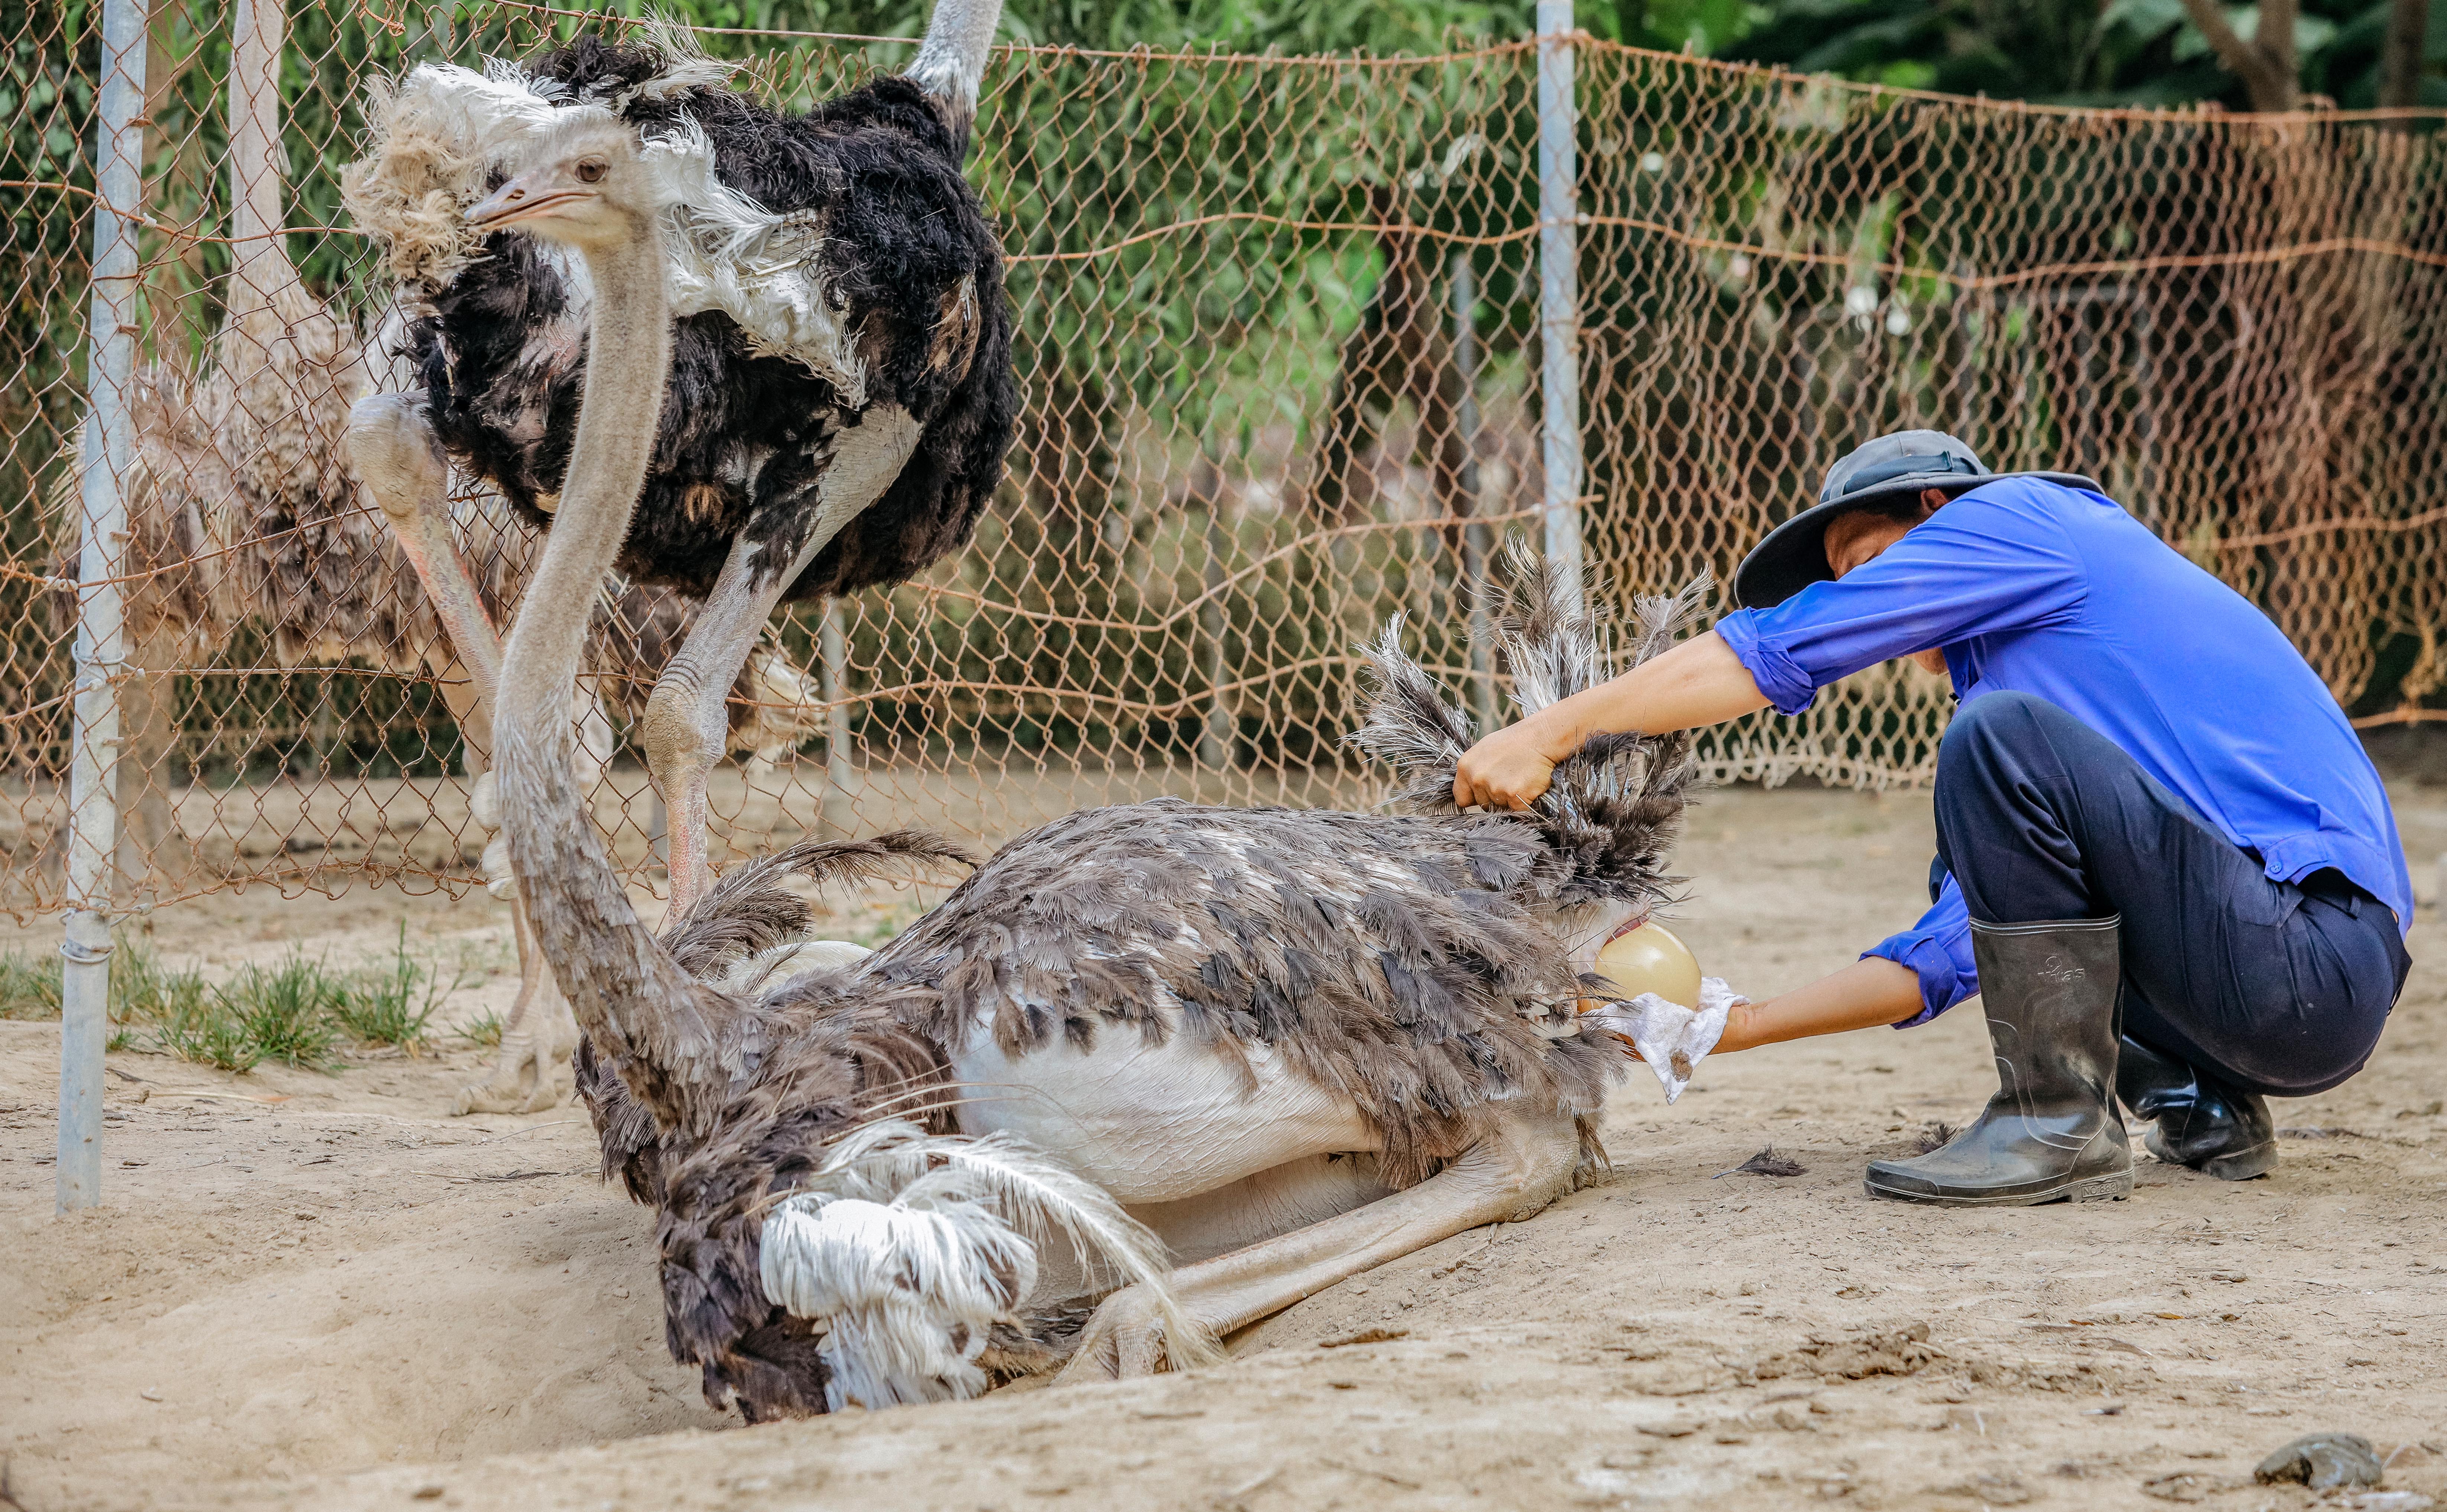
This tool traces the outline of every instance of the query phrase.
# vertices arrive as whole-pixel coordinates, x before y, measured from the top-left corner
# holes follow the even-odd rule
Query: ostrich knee
[[[352,406],[343,442],[351,467],[383,510],[398,525],[404,526],[438,501],[446,507],[448,463],[439,441],[422,414],[423,393],[371,395]]]

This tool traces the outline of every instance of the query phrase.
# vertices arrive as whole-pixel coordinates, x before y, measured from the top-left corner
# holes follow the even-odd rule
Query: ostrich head
[[[635,242],[642,226],[673,202],[673,188],[652,152],[641,151],[629,127],[606,112],[579,107],[540,134],[525,156],[526,166],[464,215],[467,224],[484,232],[515,229],[581,250]]]

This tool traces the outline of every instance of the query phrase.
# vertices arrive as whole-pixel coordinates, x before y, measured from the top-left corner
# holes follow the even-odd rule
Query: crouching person
[[[1960,705],[1939,750],[1932,908],[1849,968],[1783,996],[1735,1011],[1717,1052],[1875,1025],[1918,1026],[1978,993],[1987,1020],[2001,1086],[1980,1118],[1944,1147],[1918,1159],[1872,1162],[1866,1181],[1872,1195],[1946,1205],[2023,1204],[2127,1195],[2132,1160],[2116,1099],[2149,1123],[2152,1153],[2231,1181],[2265,1174],[2278,1160],[2267,1096],[2307,1096],[2359,1072],[2377,1042],[2409,968],[2410,881],[2385,791],[2346,717],[2301,655],[2249,602],[2162,543],[2083,477],[2051,473],[1994,475],[1956,438],[1912,430],[1874,440],[1835,464],[1815,504],[1774,531],[1741,564],[1735,589],[1743,608],[1664,656],[1483,739],[1458,765],[1456,802],[1521,808],[1544,792],[1553,764],[1596,731],[1664,731],[1718,723],[1765,707],[1798,715],[1824,686],[1886,659],[1907,655],[1950,677]]]

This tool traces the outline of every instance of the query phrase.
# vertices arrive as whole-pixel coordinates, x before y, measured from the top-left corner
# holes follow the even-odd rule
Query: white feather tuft
[[[384,239],[394,275],[429,293],[447,285],[475,255],[484,233],[465,224],[462,213],[487,193],[490,177],[546,129],[571,118],[571,107],[557,104],[558,85],[532,78],[513,64],[488,58],[483,72],[449,64],[422,64],[396,84],[381,80],[370,88],[365,109],[369,127],[364,156],[343,171],[343,199],[357,224]]]
[[[988,1384],[977,1363],[995,1323],[1015,1318],[1015,1309],[1036,1283],[1034,1248],[989,1208],[964,1200],[880,1202],[816,1192],[791,1199],[768,1220],[763,1235],[759,1276],[768,1298],[799,1316],[826,1319],[827,1406],[836,1410],[854,1402],[867,1408],[975,1396]]]
[[[484,233],[465,223],[462,212],[484,197],[496,171],[516,167],[558,128],[587,116],[613,121],[636,97],[665,99],[726,84],[733,66],[694,53],[673,35],[654,37],[671,65],[650,81],[614,97],[573,100],[560,82],[535,78],[515,64],[488,58],[482,72],[450,64],[422,64],[396,85],[378,85],[369,93],[366,152],[344,175],[344,198],[358,224],[385,239],[394,274],[429,293],[446,286],[475,255]],[[859,410],[867,405],[866,369],[816,260],[825,239],[817,217],[771,212],[717,177],[714,149],[698,123],[683,115],[674,125],[638,143],[664,210],[673,314],[721,311],[738,323],[758,351],[795,360],[835,387],[844,406]]]
[[[1085,1273],[1118,1286],[1145,1286],[1157,1300],[1174,1365],[1205,1364],[1219,1353],[1210,1336],[1178,1305],[1162,1242],[1100,1188],[1014,1135],[937,1136],[901,1120],[879,1120],[853,1130],[834,1144],[816,1172],[767,1219],[759,1270],[768,1297],[799,1316],[826,1319],[832,1330],[824,1350],[838,1390],[868,1405],[973,1397],[986,1383],[975,1362],[993,1323],[1013,1320],[1035,1279],[1037,1247],[1060,1232]]]
[[[796,360],[835,387],[845,406],[862,409],[866,404],[866,370],[816,262],[824,239],[820,224],[807,215],[773,213],[719,180],[712,144],[694,122],[684,118],[674,130],[644,143],[642,151],[668,204],[670,288],[674,316],[718,309],[738,323],[759,351]]]
[[[638,38],[666,61],[663,70],[629,91],[622,91],[610,102],[615,111],[624,111],[631,101],[639,98],[660,101],[692,90],[727,87],[741,65],[709,57],[698,45],[693,31],[671,14],[657,11],[635,28]]]

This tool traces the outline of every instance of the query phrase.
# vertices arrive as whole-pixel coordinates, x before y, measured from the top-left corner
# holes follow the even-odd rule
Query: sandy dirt
[[[1872,1201],[1859,1187],[1866,1160],[1908,1151],[1932,1120],[1964,1120],[1994,1085],[1976,1010],[1909,1033],[1871,1032],[1713,1060],[1673,1108],[1638,1067],[1607,1121],[1613,1175],[1527,1223],[1473,1231],[1323,1294],[1234,1340],[1234,1361],[1186,1375],[748,1429],[711,1411],[662,1347],[649,1215],[599,1182],[580,1113],[448,1119],[449,1093],[484,1064],[476,1049],[354,1062],[335,1075],[271,1068],[234,1078],[152,1054],[113,1054],[104,1208],[51,1217],[56,1025],[0,1025],[0,1508],[898,1508],[1723,1507],[2313,1506],[2306,1491],[2251,1484],[2261,1455],[2305,1431],[2352,1430],[2392,1456],[2386,1489],[2447,1496],[2447,973],[2430,960],[2440,926],[2424,907],[2411,985],[2368,1071],[2331,1094],[2278,1106],[2286,1160],[2271,1179],[2233,1186],[2144,1161],[2129,1202],[1962,1214]],[[1917,911],[1931,838],[1925,797],[1738,789],[1712,796],[1680,856],[1697,893],[1679,923],[1707,968],[1761,995],[1832,968]],[[217,971],[298,946],[342,962],[388,948],[404,919],[412,949],[464,961],[481,977],[449,1002],[455,1019],[506,1006],[513,982],[501,907],[359,888],[338,902],[256,889],[160,914],[157,947]],[[2411,854],[2447,850],[2447,798],[2399,789]],[[1725,1173],[1770,1143],[1807,1169],[1788,1179]],[[886,927],[910,905],[881,898],[840,923],[850,934]]]

